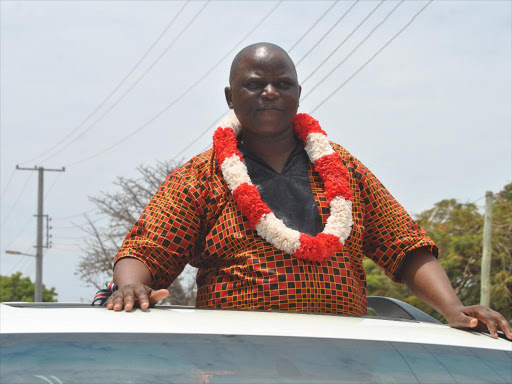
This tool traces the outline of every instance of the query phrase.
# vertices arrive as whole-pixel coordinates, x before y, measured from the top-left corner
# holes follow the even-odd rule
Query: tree
[[[0,302],[34,302],[35,284],[30,279],[29,277],[21,277],[21,272],[17,272],[9,276],[0,276]],[[43,283],[43,302],[56,302],[58,294],[56,292],[54,287],[47,289]]]
[[[495,196],[493,214],[492,249],[491,290],[491,305],[496,308],[510,321],[512,318],[512,182],[501,191]]]
[[[118,189],[112,193],[101,193],[90,198],[97,208],[107,219],[106,223],[102,219],[94,221],[86,216],[87,223],[82,228],[88,235],[82,248],[83,255],[75,273],[82,281],[99,289],[103,288],[105,280],[112,279],[113,258],[125,237],[153,195],[163,182],[166,176],[175,168],[175,164],[171,162],[160,162],[153,166],[137,166],[138,178],[128,178],[118,177],[114,184]],[[170,294],[166,301],[179,305],[193,305],[195,301],[195,283],[187,276],[196,272],[189,266],[173,283],[169,288]]]
[[[460,203],[453,199],[441,201],[435,204],[434,208],[424,211],[417,216],[417,223],[425,230],[438,246],[440,251],[440,262],[447,274],[457,295],[465,305],[479,304],[480,298],[480,276],[482,249],[483,215],[474,203]],[[512,317],[512,184],[508,184],[495,196],[492,238],[491,293],[491,301],[490,306],[501,313],[510,321]],[[368,282],[368,294],[394,297],[420,308],[438,319],[442,320],[442,316],[426,305],[408,291],[406,287],[392,283],[371,261],[365,260],[364,264],[367,272]]]

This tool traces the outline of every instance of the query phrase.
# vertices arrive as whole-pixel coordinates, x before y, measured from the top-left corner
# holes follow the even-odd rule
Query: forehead
[[[278,49],[263,46],[243,53],[243,56],[239,57],[233,69],[234,78],[254,75],[259,76],[286,76],[296,78],[296,72],[294,64],[287,54]]]

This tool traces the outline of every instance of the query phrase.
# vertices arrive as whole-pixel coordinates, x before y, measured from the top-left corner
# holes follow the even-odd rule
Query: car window
[[[0,361],[0,383],[52,383],[56,384],[83,383],[229,383],[352,383],[356,382],[387,383],[511,383],[512,352],[473,348],[378,341],[291,337],[167,334],[5,334],[1,336]]]

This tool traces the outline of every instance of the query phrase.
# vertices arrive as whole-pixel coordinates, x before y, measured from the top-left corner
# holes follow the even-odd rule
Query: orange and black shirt
[[[206,151],[172,172],[160,187],[126,237],[114,261],[127,257],[139,259],[147,266],[153,277],[153,288],[167,288],[181,272],[187,263],[198,268],[197,281],[197,307],[293,311],[363,315],[367,313],[366,278],[362,262],[364,257],[370,258],[394,280],[401,282],[397,270],[404,256],[417,248],[426,247],[437,257],[437,249],[434,243],[414,221],[373,174],[344,148],[333,143],[333,147],[347,168],[353,197],[353,229],[342,250],[329,259],[321,263],[299,259],[273,247],[249,227],[249,223],[237,207],[216,163],[213,150]],[[323,226],[329,216],[329,206],[323,191],[322,181],[311,163],[307,162],[305,171],[318,215]],[[262,197],[270,207],[277,202],[270,196],[262,192]],[[295,151],[291,154],[301,161],[305,151],[301,148],[302,154]],[[310,213],[308,222],[316,220]]]

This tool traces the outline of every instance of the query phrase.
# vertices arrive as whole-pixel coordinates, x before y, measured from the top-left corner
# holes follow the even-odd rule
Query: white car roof
[[[2,303],[0,307],[0,334],[23,333],[155,333],[178,334],[211,334],[281,336],[373,340],[470,347],[512,351],[512,342],[502,339],[496,340],[485,334],[454,329],[446,325],[420,322],[412,320],[396,320],[373,317],[357,317],[333,315],[253,311],[216,310],[187,307],[158,306],[147,310],[135,309],[129,312],[115,312],[102,307],[95,307],[77,304],[50,304]]]

